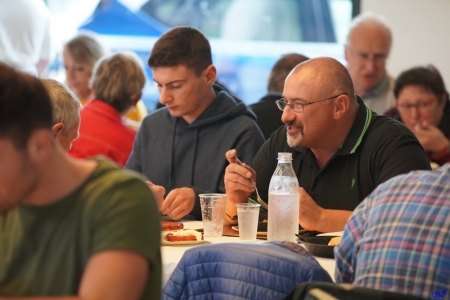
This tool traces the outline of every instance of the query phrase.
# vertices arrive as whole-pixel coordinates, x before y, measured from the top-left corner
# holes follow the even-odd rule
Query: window
[[[122,50],[133,50],[141,57],[145,66],[147,61],[152,45],[161,34],[173,26],[186,25],[198,28],[210,39],[213,53],[213,60],[218,70],[218,80],[248,104],[255,102],[266,93],[268,75],[273,64],[282,54],[296,52],[312,57],[321,56],[332,56],[343,62],[343,45],[351,18],[359,11],[359,1],[353,0],[153,0],[149,1],[135,0],[102,0],[97,2],[89,0],[47,0],[48,5],[60,22],[56,25],[67,37],[67,33],[80,29],[93,31],[99,34],[103,43],[113,51]],[[144,90],[143,99],[150,111],[154,109],[159,97],[156,87],[152,81],[151,69],[147,68],[148,82]],[[53,70],[53,74],[61,74],[57,70]]]

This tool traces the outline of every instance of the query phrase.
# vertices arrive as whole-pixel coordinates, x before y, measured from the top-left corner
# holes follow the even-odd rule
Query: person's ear
[[[52,132],[54,137],[56,138],[57,135],[62,133],[64,129],[64,124],[62,122],[58,122],[52,126]]]
[[[334,116],[335,120],[341,119],[342,117],[346,117],[345,115],[350,108],[350,102],[351,100],[349,96],[345,94],[343,94],[336,98],[334,102]]]
[[[351,50],[349,48],[346,44],[344,47],[344,57],[347,62],[349,61],[349,57],[350,55],[349,51]]]
[[[43,129],[38,129],[33,132],[30,137],[27,144],[27,149],[28,155],[32,161],[39,163],[44,163],[48,160],[51,155],[53,146],[54,144],[52,134],[49,130]]]
[[[217,74],[217,71],[214,65],[211,64],[204,70],[205,82],[206,85],[211,85],[215,82]]]

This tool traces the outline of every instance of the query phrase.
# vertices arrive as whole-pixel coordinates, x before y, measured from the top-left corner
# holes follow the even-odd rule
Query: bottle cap
[[[278,155],[278,160],[292,160],[292,153],[288,152],[279,152]]]

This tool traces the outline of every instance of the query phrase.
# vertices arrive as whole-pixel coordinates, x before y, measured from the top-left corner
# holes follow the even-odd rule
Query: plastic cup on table
[[[251,203],[238,203],[236,205],[238,216],[238,220],[239,236],[241,240],[256,240],[258,223],[259,213],[261,204]]]
[[[226,194],[211,193],[213,194],[199,194],[202,216],[204,237],[208,238],[221,237],[223,233],[223,227],[225,210]]]

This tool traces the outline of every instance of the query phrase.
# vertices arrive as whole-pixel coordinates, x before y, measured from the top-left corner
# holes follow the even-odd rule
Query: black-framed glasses
[[[348,95],[345,93],[341,93],[339,94],[334,96],[328,97],[328,98],[316,101],[304,103],[298,102],[300,101],[295,101],[291,103],[288,103],[285,98],[282,98],[274,102],[276,103],[278,108],[282,111],[288,106],[290,106],[293,111],[296,112],[301,112],[303,111],[305,106],[310,105],[315,103],[333,99],[338,97],[342,95]]]

